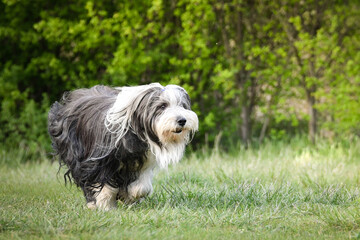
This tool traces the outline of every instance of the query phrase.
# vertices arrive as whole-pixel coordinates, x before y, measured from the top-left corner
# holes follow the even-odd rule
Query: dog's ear
[[[120,92],[112,108],[107,112],[105,123],[107,130],[114,134],[116,139],[116,145],[120,140],[129,130],[133,131],[141,140],[146,141],[148,136],[153,142],[159,142],[153,131],[153,118],[154,118],[151,106],[152,106],[154,101],[158,98],[163,88],[160,84],[149,84],[149,85],[119,88]]]
[[[182,98],[183,102],[182,100],[183,106],[184,108],[190,110],[191,108],[191,101],[190,97],[186,91],[186,90],[180,87],[179,88],[182,93],[184,97]]]
[[[133,114],[131,118],[130,127],[142,140],[146,141],[148,139],[155,143],[159,145],[161,144],[154,130],[155,128],[155,119],[157,115],[157,111],[155,103],[159,101],[159,97],[161,93],[161,88],[150,88],[137,97],[136,101],[134,101],[135,106],[132,106]]]

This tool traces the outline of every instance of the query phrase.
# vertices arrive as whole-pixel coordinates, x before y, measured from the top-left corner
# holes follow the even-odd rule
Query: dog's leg
[[[130,203],[141,199],[152,193],[153,187],[152,188],[153,172],[156,165],[156,162],[154,158],[151,157],[147,159],[147,160],[140,171],[138,179],[131,183],[128,187],[128,192],[127,201],[130,202]]]
[[[87,203],[87,207],[91,209],[98,209],[107,211],[109,210],[117,207],[116,197],[119,191],[119,189],[118,188],[114,188],[106,184],[105,185],[101,190],[100,192],[95,193],[94,198],[95,196],[95,203],[94,201],[90,202]]]

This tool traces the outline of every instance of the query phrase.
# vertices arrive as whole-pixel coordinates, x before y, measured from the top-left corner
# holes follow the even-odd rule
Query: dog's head
[[[175,85],[168,85],[162,89],[159,95],[153,103],[151,108],[153,113],[150,113],[150,118],[153,118],[153,128],[160,142],[164,145],[178,143],[188,143],[195,131],[198,131],[198,117],[191,109],[191,104],[189,96],[183,88]]]
[[[147,141],[151,144],[156,144],[160,147],[166,147],[170,145],[185,145],[191,140],[192,136],[198,129],[198,117],[191,109],[191,104],[189,96],[184,89],[176,85],[169,85],[164,87],[157,83],[134,87],[127,87],[119,88],[120,92],[114,105],[107,114],[106,120],[105,124],[110,131],[117,133],[117,139],[122,138],[127,131],[131,130],[142,139]]]

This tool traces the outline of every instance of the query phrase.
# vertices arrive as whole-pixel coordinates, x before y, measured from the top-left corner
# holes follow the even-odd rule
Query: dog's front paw
[[[87,207],[90,209],[98,209],[106,211],[116,208],[117,208],[117,202],[116,200],[119,190],[118,188],[114,188],[106,184],[101,190],[94,195],[96,201],[92,201],[87,203]]]
[[[151,194],[153,189],[152,184],[150,181],[136,181],[134,182],[128,186],[128,201],[133,202],[140,200]]]

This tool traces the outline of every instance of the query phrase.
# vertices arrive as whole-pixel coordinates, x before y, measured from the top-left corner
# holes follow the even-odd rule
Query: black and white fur
[[[100,85],[87,89],[79,89],[65,94],[60,102],[55,102],[50,109],[48,117],[48,128],[54,150],[59,157],[60,165],[66,165],[68,169],[64,176],[65,180],[73,180],[83,191],[89,208],[96,208],[108,210],[117,206],[116,200],[131,203],[143,198],[152,192],[152,185],[153,171],[156,166],[163,168],[172,163],[176,163],[182,158],[185,148],[198,128],[198,117],[190,108],[190,99],[186,91],[181,87],[174,85],[163,86],[157,83],[153,84],[131,87],[112,88]]]

